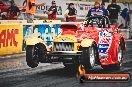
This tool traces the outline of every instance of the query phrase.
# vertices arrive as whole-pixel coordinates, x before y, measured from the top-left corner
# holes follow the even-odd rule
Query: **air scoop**
[[[68,22],[67,24],[63,24],[59,27],[61,28],[63,32],[62,35],[67,34],[76,35],[76,31],[79,30],[80,30],[79,24],[73,23],[75,24],[71,23],[69,24]]]

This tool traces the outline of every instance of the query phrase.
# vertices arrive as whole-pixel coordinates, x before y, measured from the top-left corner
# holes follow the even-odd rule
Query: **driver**
[[[86,15],[86,19],[91,16],[102,16],[103,15],[108,16],[108,14],[100,7],[100,3],[99,2],[95,2],[94,7],[95,8],[91,8],[88,12],[87,17]]]

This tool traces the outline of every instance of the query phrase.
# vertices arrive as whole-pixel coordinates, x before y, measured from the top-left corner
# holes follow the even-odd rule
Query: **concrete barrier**
[[[35,23],[33,24],[37,24],[50,23],[61,23],[61,20],[38,20],[40,21],[37,20],[32,21]]]
[[[0,24],[26,24],[27,22],[27,20],[0,20]]]

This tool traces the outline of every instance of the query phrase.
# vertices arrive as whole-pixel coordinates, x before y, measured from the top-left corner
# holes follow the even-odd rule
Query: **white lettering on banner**
[[[47,14],[43,12],[46,11],[51,7],[48,5],[44,6],[38,6],[37,9],[36,13],[39,14]],[[62,7],[61,6],[57,6],[57,15],[62,15]]]
[[[46,6],[48,5],[44,6],[37,6],[37,10],[44,10],[42,11],[48,10],[50,6]]]

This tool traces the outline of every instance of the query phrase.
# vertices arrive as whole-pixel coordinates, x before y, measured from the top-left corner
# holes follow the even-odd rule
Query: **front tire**
[[[93,45],[87,48],[82,48],[82,49],[81,62],[80,60],[81,63],[84,67],[86,72],[88,72],[88,70],[93,68],[95,66],[95,62],[96,56],[95,51],[96,51]]]
[[[37,46],[38,52],[38,57],[40,62],[43,63],[47,63],[45,62],[49,61],[47,57],[47,50],[45,45],[41,43],[39,43],[35,46]]]
[[[26,49],[26,61],[28,66],[32,68],[33,68],[37,67],[39,63],[38,56],[36,55],[37,53],[36,49],[37,51],[37,47],[33,46],[27,46]]]

